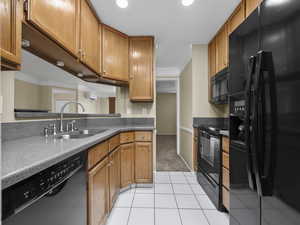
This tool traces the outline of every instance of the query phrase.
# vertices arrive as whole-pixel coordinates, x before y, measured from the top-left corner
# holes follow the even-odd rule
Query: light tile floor
[[[107,225],[192,225],[229,225],[229,218],[227,214],[217,211],[215,207],[196,180],[195,174],[191,172],[156,172],[154,175],[155,185],[151,188],[138,188],[129,190],[125,192],[121,193],[107,221]]]

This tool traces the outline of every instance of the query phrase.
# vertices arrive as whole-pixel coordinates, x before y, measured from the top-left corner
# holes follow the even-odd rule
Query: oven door
[[[205,131],[200,130],[199,133],[199,145],[198,157],[199,155],[198,164],[199,170],[212,179],[218,184],[219,184],[220,171],[220,138],[211,134],[210,134]]]

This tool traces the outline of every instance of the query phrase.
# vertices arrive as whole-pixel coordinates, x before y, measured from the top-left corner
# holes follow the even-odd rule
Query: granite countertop
[[[127,126],[125,127],[111,127],[107,128],[101,127],[101,129],[105,129],[106,131],[87,138],[63,140],[64,139],[55,139],[51,137],[46,138],[42,136],[37,136],[10,141],[2,142],[2,190],[25,179],[79,152],[86,150],[90,147],[107,139],[123,131],[144,130],[153,130],[154,126]]]

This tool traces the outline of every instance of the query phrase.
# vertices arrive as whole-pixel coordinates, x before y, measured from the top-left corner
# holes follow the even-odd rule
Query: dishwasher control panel
[[[2,209],[2,220],[11,215],[14,214],[21,209],[26,207],[26,205],[30,204],[36,200],[42,197],[53,194],[60,187],[64,185],[64,182],[67,182],[68,178],[72,176],[77,171],[85,165],[85,154],[80,153],[54,165],[42,171],[37,174],[30,177],[2,191],[3,196]]]

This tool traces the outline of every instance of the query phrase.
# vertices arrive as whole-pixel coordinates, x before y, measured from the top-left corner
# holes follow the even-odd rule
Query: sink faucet
[[[73,101],[65,103],[61,109],[60,114],[60,130],[59,130],[62,134],[63,130],[63,117],[64,111],[67,105],[68,106],[70,104],[75,104],[81,106],[83,113],[85,110],[84,106],[80,103],[78,102],[71,102]]]

